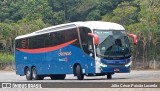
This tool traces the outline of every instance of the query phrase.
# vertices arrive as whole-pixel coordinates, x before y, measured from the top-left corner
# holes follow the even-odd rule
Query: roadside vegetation
[[[5,53],[0,53],[0,63],[9,63],[14,62],[14,58],[13,54]]]
[[[69,22],[80,21],[95,20],[102,21],[115,22],[121,24],[126,28],[127,32],[137,34],[139,37],[138,45],[133,47],[133,58],[134,62],[141,62],[144,64],[148,64],[152,60],[160,61],[160,4],[160,0],[1,0],[0,3],[0,40],[0,50],[3,50],[0,54],[0,60],[8,62],[14,60],[13,54],[14,52],[14,40],[16,36],[32,32],[46,27]]]

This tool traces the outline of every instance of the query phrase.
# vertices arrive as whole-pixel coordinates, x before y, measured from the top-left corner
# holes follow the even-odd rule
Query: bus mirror
[[[137,45],[138,41],[138,36],[134,34],[127,34],[128,36],[133,38],[133,41],[134,45]]]
[[[99,39],[98,35],[92,33],[88,33],[88,35],[93,37],[94,39],[94,44],[97,46],[99,43]]]

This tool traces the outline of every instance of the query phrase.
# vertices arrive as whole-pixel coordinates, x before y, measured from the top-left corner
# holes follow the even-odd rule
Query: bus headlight
[[[132,63],[132,61],[131,61],[124,66],[127,67],[131,65]]]
[[[107,65],[102,63],[100,63],[100,66],[103,67],[107,67]]]

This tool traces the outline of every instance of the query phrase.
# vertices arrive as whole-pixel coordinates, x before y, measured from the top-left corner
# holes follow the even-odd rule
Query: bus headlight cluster
[[[103,67],[107,67],[107,65],[102,63],[100,63],[100,66]]]
[[[124,66],[127,67],[131,65],[132,63],[132,61],[131,61]]]

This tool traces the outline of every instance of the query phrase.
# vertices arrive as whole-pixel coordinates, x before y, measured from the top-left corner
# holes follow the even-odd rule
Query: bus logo
[[[60,56],[68,56],[72,55],[72,52],[71,51],[67,52],[61,52],[60,50],[59,55]]]

